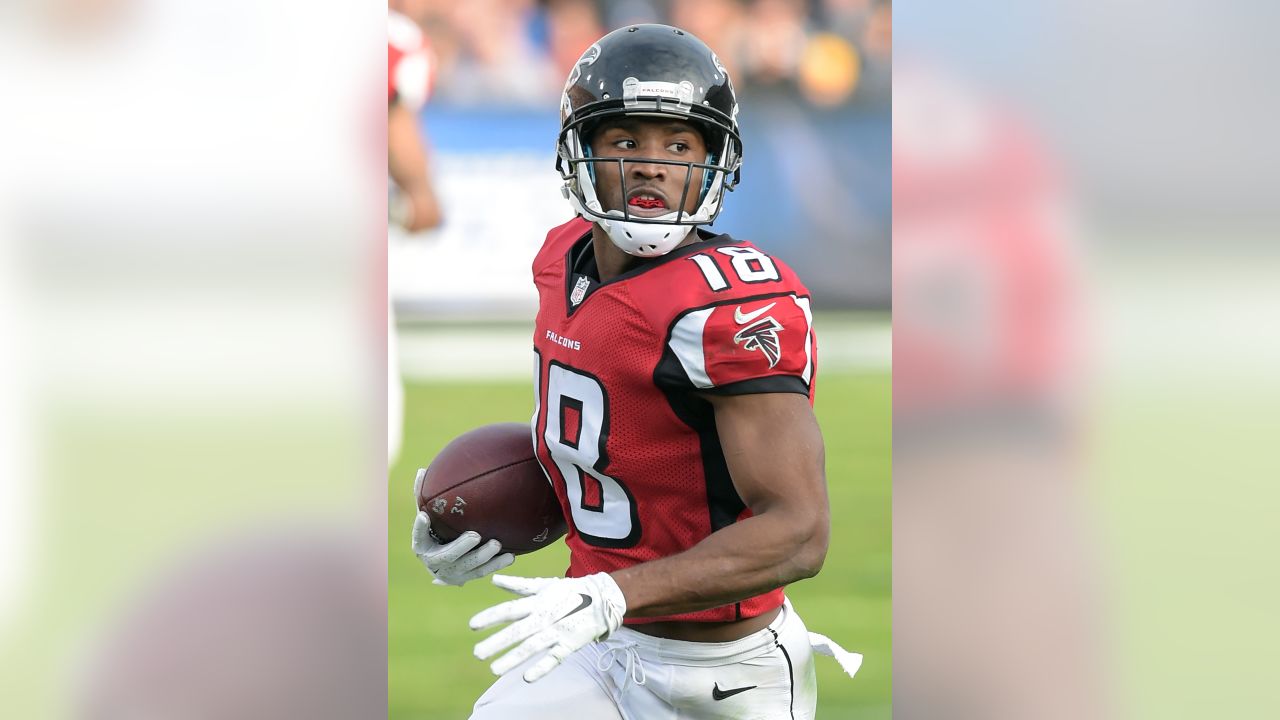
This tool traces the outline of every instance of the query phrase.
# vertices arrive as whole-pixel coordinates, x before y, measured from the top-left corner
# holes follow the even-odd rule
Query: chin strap
[[[613,243],[629,255],[640,257],[658,257],[669,252],[685,239],[694,226],[688,225],[645,224],[612,219],[606,221],[596,220],[606,231]]]

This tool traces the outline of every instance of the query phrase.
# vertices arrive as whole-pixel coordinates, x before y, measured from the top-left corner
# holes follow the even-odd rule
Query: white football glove
[[[459,586],[470,580],[474,580],[507,567],[515,561],[512,553],[501,553],[501,543],[493,538],[479,548],[481,539],[478,533],[471,531],[465,532],[451,542],[443,544],[437,542],[431,534],[430,518],[426,512],[419,510],[413,525],[412,548],[434,579],[434,584]],[[416,503],[426,472],[425,468],[417,470],[413,491]]]
[[[419,511],[414,521],[412,546],[413,550],[433,577],[434,584],[459,586],[507,567],[515,561],[512,553],[501,553],[501,543],[493,538],[481,546],[481,536],[473,531],[465,532],[451,542],[443,544],[437,542],[430,534],[430,518],[425,511]]]
[[[474,650],[476,657],[483,660],[516,643],[521,643],[489,666],[496,675],[502,675],[544,650],[548,653],[525,672],[522,678],[527,682],[534,682],[548,673],[572,653],[594,641],[605,639],[621,626],[626,609],[626,601],[616,582],[605,572],[579,578],[525,578],[495,575],[492,582],[499,587],[525,597],[505,602],[476,614],[470,621],[470,627],[475,631],[509,621],[513,623],[477,644]]]

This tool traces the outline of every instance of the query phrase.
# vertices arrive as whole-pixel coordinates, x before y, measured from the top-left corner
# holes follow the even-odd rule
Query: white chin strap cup
[[[610,220],[596,219],[595,221],[603,227],[614,244],[629,255],[648,258],[666,255],[685,239],[694,226],[688,225],[653,224],[629,222],[621,220]]]

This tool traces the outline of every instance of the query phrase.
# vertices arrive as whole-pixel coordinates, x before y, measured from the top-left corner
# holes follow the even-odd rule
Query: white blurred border
[[[269,615],[293,607],[289,622],[344,625],[337,612],[356,612],[348,626],[385,628],[385,464],[383,424],[385,301],[385,7],[363,3],[69,0],[5,9],[0,26],[0,232],[0,578],[0,676],[6,677],[5,717],[88,717],[105,677],[76,675],[77,658],[103,655],[101,666],[139,681],[156,655],[98,643],[121,634],[138,607],[163,606],[158,588],[210,582],[193,553],[267,553],[286,546],[264,602],[241,603],[258,583],[248,562],[242,575],[222,566],[227,627],[253,627],[237,652],[275,658],[302,685],[336,657],[320,657]],[[304,686],[271,688],[268,674],[256,679],[218,671],[226,661],[172,636],[170,681],[129,683],[112,701],[135,716],[192,717],[213,709],[163,705],[167,689],[200,687],[218,697],[256,697],[286,718]],[[291,575],[336,543],[364,560],[334,563],[359,601],[320,613],[299,613],[316,578]],[[385,672],[385,635],[378,629],[373,645],[336,659]],[[353,699],[374,688],[363,709],[385,707],[385,682],[364,679],[350,687]]]

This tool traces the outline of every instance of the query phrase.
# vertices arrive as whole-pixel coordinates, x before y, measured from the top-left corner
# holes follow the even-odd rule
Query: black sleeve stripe
[[[745,380],[701,390],[700,392],[716,395],[736,395],[766,393],[795,393],[809,395],[809,387],[800,376],[788,375],[776,375]]]

